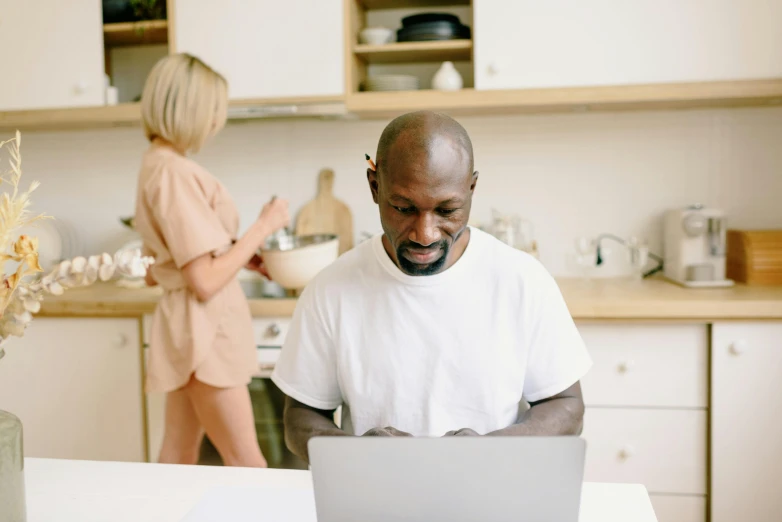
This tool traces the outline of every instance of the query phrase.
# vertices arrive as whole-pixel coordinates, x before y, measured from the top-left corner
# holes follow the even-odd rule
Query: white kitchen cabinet
[[[592,369],[582,380],[582,388],[586,405],[591,406],[652,407],[661,408],[706,408],[708,404],[708,327],[702,324],[579,324],[579,331],[594,363]]]
[[[705,495],[707,488],[707,442],[708,424],[706,411],[675,409],[649,409],[587,408],[584,418],[584,427],[582,435],[587,444],[587,454],[585,468],[585,480],[599,482],[641,483],[652,493],[691,495]]]
[[[175,2],[172,20],[175,52],[187,52],[199,57],[226,77],[229,83],[229,95],[231,99],[248,99],[342,95],[344,91],[344,33],[342,0],[291,0],[284,2],[268,0],[242,1],[187,0]]]
[[[14,110],[104,105],[104,65],[101,3],[94,0],[73,0],[66,2],[56,0],[20,1],[14,0],[0,0],[0,46],[3,50],[3,71],[0,86],[0,110]]]
[[[782,479],[782,399],[780,380],[782,373],[782,323],[748,322],[715,323],[712,330],[711,443],[711,521],[718,522],[779,520],[782,515],[782,498],[777,491]]]
[[[513,2],[502,0],[474,0],[474,53],[476,89],[504,89],[691,82],[769,78],[782,77],[782,2],[763,0],[699,0],[683,2],[679,0],[594,0],[587,2],[576,0],[520,0]]]
[[[145,460],[144,426],[142,400],[139,322],[135,319],[61,318],[36,318],[22,338],[11,338],[6,347],[7,354],[0,362],[0,407],[17,415],[24,423],[24,454],[30,457],[140,462]]]

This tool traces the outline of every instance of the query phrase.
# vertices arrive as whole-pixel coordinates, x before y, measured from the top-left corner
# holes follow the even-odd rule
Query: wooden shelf
[[[0,112],[0,130],[37,130],[94,128],[124,126],[138,124],[140,120],[140,103],[128,103],[119,105],[60,109],[48,109]]]
[[[469,61],[472,57],[473,40],[458,40],[415,42],[403,42],[380,45],[372,45],[362,44],[354,46],[354,54],[368,63],[400,63],[446,61]]]
[[[471,0],[357,0],[368,10],[390,9],[405,8],[422,8],[452,6],[459,6],[470,5]]]
[[[592,87],[477,91],[472,89],[449,92],[430,90],[395,92],[362,92],[351,94],[345,98],[348,112],[363,117],[389,118],[405,112],[430,109],[461,115],[489,115],[500,114],[640,110],[688,109],[714,107],[744,107],[778,105],[782,104],[782,79],[748,81]]]
[[[693,109],[716,107],[750,107],[782,105],[782,78],[766,80],[650,85],[640,85],[570,88],[478,91],[471,89],[449,92],[429,90],[394,92],[362,92],[345,96],[333,96],[247,100],[234,100],[228,106],[235,108],[249,108],[251,119],[294,115],[285,108],[292,105],[322,105],[336,117],[389,118],[405,112],[426,109],[441,111],[457,115],[503,115],[517,113],[557,113],[599,111]],[[0,112],[0,131],[7,132],[17,130],[55,130],[133,126],[140,125],[140,103],[129,103],[109,106]],[[303,117],[317,115],[302,109],[299,114]],[[340,110],[343,100],[347,113]]]
[[[103,25],[104,41],[104,47],[115,47],[139,45],[164,44],[168,43],[168,24],[167,20],[152,20],[147,21],[107,24]]]
[[[139,126],[141,122],[140,103],[127,103],[111,106],[105,106],[59,109],[47,109],[0,112],[0,131],[5,133],[17,130],[65,130],[89,128],[101,128]],[[307,115],[306,106],[316,106],[328,116],[338,116],[344,113],[344,96],[318,96],[316,97],[299,97],[247,100],[232,100],[229,104],[229,110],[239,108],[247,109],[250,114],[234,116],[232,120],[251,118],[259,119],[264,118],[287,117],[295,113],[289,110],[291,106],[298,106],[303,116]]]

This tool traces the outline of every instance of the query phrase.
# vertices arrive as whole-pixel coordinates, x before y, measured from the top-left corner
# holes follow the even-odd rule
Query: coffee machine
[[[664,273],[667,279],[687,287],[731,287],[735,282],[726,278],[726,241],[727,235],[725,214],[719,209],[706,208],[702,205],[692,205],[685,208],[671,209],[664,214]]]

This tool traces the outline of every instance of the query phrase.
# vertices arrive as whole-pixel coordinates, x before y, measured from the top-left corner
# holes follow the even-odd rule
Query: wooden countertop
[[[687,289],[660,279],[651,279],[636,283],[617,279],[600,279],[589,281],[574,279],[557,279],[572,316],[578,321],[599,320],[684,320],[707,321],[711,320],[770,319],[782,320],[782,287],[749,287],[741,285],[720,289]],[[39,316],[60,317],[135,317],[153,312],[162,290],[156,288],[130,289],[108,284],[96,284],[91,287],[67,290],[63,296],[56,297],[50,296],[44,300]],[[249,299],[250,307],[254,317],[291,317],[296,304],[296,299]]]

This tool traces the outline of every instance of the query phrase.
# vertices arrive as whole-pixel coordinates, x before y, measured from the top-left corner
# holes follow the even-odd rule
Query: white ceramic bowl
[[[269,240],[261,249],[260,253],[263,258],[265,267],[273,281],[286,290],[301,290],[319,273],[337,259],[339,254],[339,243],[338,236],[331,234],[320,234],[318,235],[292,236],[283,236]]]
[[[375,45],[381,45],[390,42],[394,33],[392,30],[384,27],[369,27],[362,30],[359,34],[361,43]]]

